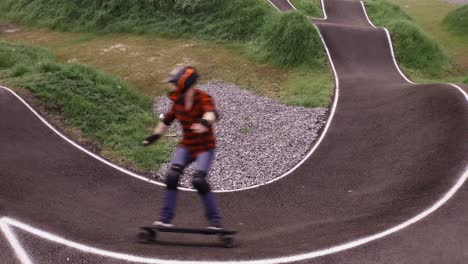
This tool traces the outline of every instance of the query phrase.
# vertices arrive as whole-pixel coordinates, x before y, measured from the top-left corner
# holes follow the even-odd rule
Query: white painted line
[[[296,7],[289,1],[291,0],[287,0],[287,1],[292,8],[296,11],[298,11]]]
[[[4,89],[12,94],[21,102],[43,123],[59,136],[66,141],[75,147],[89,155],[99,161],[121,172],[146,182],[160,186],[166,186],[159,182],[151,180],[146,177],[140,175],[125,169],[104,159],[101,157],[89,151],[68,138],[56,129],[49,123],[37,112],[22,98],[12,90],[6,87],[0,86],[0,88]],[[180,188],[181,190],[188,191],[194,191],[190,189]]]
[[[321,34],[318,28],[314,25],[323,43],[332,68],[335,80],[335,93],[332,106],[326,125],[319,138],[314,144],[310,151],[305,155],[303,159],[287,172],[267,182],[239,189],[231,190],[215,190],[214,193],[229,193],[249,190],[261,187],[278,181],[286,177],[292,173],[304,163],[313,154],[325,137],[335,114],[336,109],[339,96],[339,79],[329,51]],[[50,124],[39,114],[22,98],[12,90],[6,87],[0,86],[2,88],[10,92],[17,98],[31,111],[48,127],[54,132],[73,146],[86,153],[94,158],[119,171],[135,178],[160,186],[165,186],[165,184],[151,180],[143,176],[127,170],[106,160],[99,156],[87,150],[68,138],[57,130]],[[190,191],[194,192],[196,190],[185,188],[179,188],[179,190],[186,191]]]
[[[0,86],[0,88],[4,89],[12,94],[21,102],[43,123],[59,136],[73,146],[84,152],[99,161],[117,170],[130,176],[149,183],[160,186],[165,186],[165,184],[151,180],[146,177],[127,170],[119,166],[108,161],[84,148],[68,138],[56,129],[49,123],[38,113],[22,98],[12,90],[6,87]],[[214,193],[226,193],[243,191],[258,188],[275,182],[289,175],[305,162],[315,151],[323,139],[333,118],[338,98],[338,79],[333,64],[332,65],[335,76],[335,80],[336,88],[333,106],[328,119],[327,124],[320,137],[315,143],[311,150],[306,154],[302,160],[291,169],[282,175],[264,183],[234,190],[215,190]],[[195,192],[196,190],[185,188],[179,188],[178,190]]]
[[[2,230],[4,230],[4,222],[42,238],[74,248],[81,251],[99,255],[133,262],[150,263],[159,263],[164,264],[168,263],[181,264],[195,263],[200,264],[212,264],[237,263],[262,264],[285,263],[300,261],[306,260],[336,253],[363,245],[382,238],[397,232],[425,218],[434,212],[451,199],[466,181],[468,177],[468,166],[464,171],[457,181],[443,197],[432,206],[410,219],[394,227],[375,234],[331,247],[302,254],[285,257],[258,260],[238,261],[233,260],[227,261],[186,261],[166,260],[154,258],[148,258],[98,249],[74,242],[38,229],[10,218],[5,217],[1,219],[0,224],[2,224]],[[336,109],[339,93],[339,79],[327,46],[318,28],[314,25],[319,33],[325,48],[334,72],[336,89],[335,98],[328,123],[321,137],[313,149],[309,154],[309,156],[314,152],[323,138],[330,125]],[[10,89],[1,87],[8,90],[18,97],[26,106],[42,120],[43,120],[30,106]],[[464,94],[466,100],[468,100],[467,94],[458,85],[450,84],[459,90]],[[53,127],[50,128],[58,133]]]
[[[321,39],[330,62],[333,72],[335,80],[335,92],[332,106],[326,125],[319,138],[311,149],[302,160],[291,169],[282,175],[264,183],[247,187],[241,189],[233,190],[226,190],[214,191],[217,193],[223,193],[241,191],[249,190],[261,187],[275,182],[280,180],[289,175],[302,165],[305,161],[309,159],[310,157],[316,150],[325,137],[328,131],[331,124],[336,111],[339,95],[339,80],[337,72],[332,59],[328,48],[317,26],[313,24],[317,31]],[[324,8],[324,0],[322,0],[322,5]],[[325,7],[324,12],[325,14]]]
[[[328,18],[327,15],[325,6],[324,1],[325,0],[321,0],[322,12],[323,10],[324,17],[322,18],[316,18],[314,19],[322,20],[326,20]]]
[[[382,28],[385,30],[391,53],[392,58],[395,66],[400,74],[407,82],[412,84],[416,84],[408,78],[405,75],[401,70],[396,60],[393,45],[391,38],[391,34],[387,28]],[[361,1],[361,5],[368,22],[372,27],[377,28],[372,22],[369,17],[366,10],[365,5],[363,1]],[[448,84],[457,89],[463,94],[466,100],[468,100],[467,93],[460,87],[454,84],[450,83],[448,83]]]
[[[373,28],[377,28],[372,22],[369,17],[366,10],[365,5],[363,1],[360,2],[366,18],[368,22]]]
[[[312,16],[308,16],[304,14],[306,16],[310,19],[321,20],[326,20],[327,18],[327,16],[324,4],[324,0],[321,0],[321,5],[324,17],[320,18],[317,18]],[[288,2],[294,9],[295,10],[299,12],[301,12],[292,4],[293,3],[289,1],[291,0],[288,0]]]
[[[396,68],[400,74],[408,83],[414,84],[416,83],[412,82],[409,78],[408,79],[405,75],[401,70],[396,60],[396,59],[390,33],[389,33],[388,29],[384,28],[383,29],[385,30],[387,37],[393,61]],[[368,16],[367,13],[364,2],[362,1],[361,0],[361,5],[363,9],[365,15],[370,25],[371,25],[375,28],[377,28],[371,21]]]
[[[460,86],[450,83],[448,83],[448,84],[457,89],[464,95],[466,101],[468,101],[468,95]]]
[[[320,2],[322,5],[322,7],[323,17],[308,17],[316,20],[327,20],[328,16],[327,15],[327,11],[325,7],[325,3],[323,1],[325,0],[320,0]]]
[[[276,10],[281,12],[281,10],[269,0],[267,0]]]
[[[399,66],[396,60],[395,54],[394,52],[393,45],[390,34],[387,28],[382,28],[385,30],[387,37],[389,45],[391,51],[391,55],[395,66],[398,71],[400,74],[408,83],[415,84],[415,83],[408,78],[406,76],[402,71]]]
[[[314,145],[307,155],[297,164],[291,169],[282,175],[265,183],[248,187],[241,189],[242,190],[247,190],[257,188],[277,181],[289,175],[293,172],[299,167],[306,161],[310,158],[310,156],[314,153],[321,143],[325,137],[328,131],[333,119],[335,115],[339,97],[339,80],[336,69],[327,46],[319,30],[316,25],[314,25],[324,45],[325,50],[330,62],[333,72],[335,80],[335,90],[333,102],[326,125],[319,138]]]
[[[2,218],[0,221],[0,227],[9,243],[15,253],[17,258],[19,259],[22,264],[31,264],[33,263],[11,230]]]
[[[138,179],[164,188],[165,184],[150,179],[146,177],[130,171],[115,164],[114,164],[91,152],[79,145],[61,133],[49,123],[38,113],[22,98],[11,89],[6,87],[0,86],[0,87],[8,91],[21,101],[28,109],[36,115],[36,117],[54,132],[63,139],[75,147],[101,162],[121,172]],[[328,49],[324,43],[326,51],[332,66],[335,78],[335,93],[333,105],[328,119],[327,124],[320,137],[311,149],[302,160],[291,169],[285,173],[267,182],[239,189],[229,190],[215,190],[214,193],[227,193],[245,191],[261,187],[277,181],[289,175],[305,162],[315,151],[325,136],[326,132],[327,132],[334,115],[339,93],[339,83],[337,74],[329,53]],[[195,190],[187,188],[179,188],[179,190],[195,192]],[[324,4],[324,0],[321,0],[323,10],[326,19],[326,13]],[[280,11],[270,0],[266,0],[279,11]]]
[[[3,218],[4,222],[37,236],[59,244],[61,244],[84,252],[112,258],[134,262],[167,264],[171,263],[176,264],[223,264],[227,263],[236,264],[269,264],[294,262],[308,260],[319,257],[337,253],[360,246],[379,239],[386,237],[420,221],[434,212],[450,200],[468,179],[468,167],[465,167],[464,173],[461,176],[445,195],[433,205],[419,214],[398,225],[378,233],[351,241],[327,248],[296,255],[275,258],[254,260],[240,260],[218,261],[192,261],[166,260],[155,258],[151,258],[109,251],[83,245],[43,231],[8,217]]]

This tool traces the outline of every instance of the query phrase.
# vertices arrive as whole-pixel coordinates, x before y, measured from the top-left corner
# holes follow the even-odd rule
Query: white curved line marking
[[[421,213],[406,221],[394,227],[375,234],[335,246],[302,254],[285,257],[255,260],[243,260],[237,261],[233,260],[225,261],[192,261],[166,260],[154,258],[150,258],[115,252],[107,251],[77,243],[66,239],[40,230],[28,225],[7,217],[2,218],[2,221],[39,237],[85,252],[107,257],[134,262],[166,264],[187,264],[191,263],[196,264],[223,264],[227,263],[236,264],[263,264],[286,263],[307,260],[348,250],[382,238],[397,232],[419,221],[433,213],[453,197],[456,193],[466,181],[468,177],[468,167],[465,167],[465,171],[452,188],[438,201],[432,206]]]
[[[239,190],[247,190],[257,188],[277,181],[287,176],[293,172],[305,162],[315,151],[319,146],[325,137],[328,131],[333,119],[335,115],[336,110],[339,98],[339,80],[336,69],[335,67],[328,48],[319,30],[316,25],[314,25],[323,43],[333,71],[335,79],[335,93],[332,106],[330,112],[330,114],[325,127],[319,138],[313,147],[307,155],[297,164],[291,169],[282,175],[263,184],[256,185],[244,188]],[[218,192],[223,192],[222,190]]]
[[[2,217],[2,220],[0,220],[0,228],[3,232],[6,238],[14,251],[16,256],[20,261],[23,264],[31,264],[33,263],[19,242],[16,237],[5,222],[4,222]]]
[[[327,124],[320,137],[306,156],[297,164],[291,169],[282,175],[264,183],[251,186],[239,189],[229,190],[215,190],[214,193],[225,193],[238,192],[258,188],[275,182],[289,175],[305,162],[315,151],[325,136],[326,132],[327,132],[334,115],[337,103],[339,91],[339,85],[338,77],[327,47],[322,39],[323,43],[332,66],[335,78],[335,95],[333,105],[328,119]],[[165,187],[165,184],[149,179],[146,177],[130,171],[115,164],[114,164],[91,152],[79,145],[61,133],[50,124],[39,114],[22,98],[11,89],[6,87],[0,86],[0,87],[8,91],[17,98],[49,128],[63,139],[75,147],[96,159],[113,168],[121,172],[138,179],[158,186]],[[179,190],[195,192],[196,191],[192,189],[179,187]],[[326,13],[324,4],[324,0],[321,0],[322,8],[326,19]],[[270,0],[266,0],[279,11],[280,11]],[[289,3],[294,7],[288,0]]]
[[[324,4],[324,0],[321,0],[321,5],[322,9],[321,7],[324,16],[321,18],[317,18],[312,16],[308,16],[306,15],[308,18],[318,20],[326,20],[327,18],[327,16]],[[301,12],[292,4],[293,3],[289,1],[291,0],[287,0],[288,2],[294,9],[295,10]],[[277,7],[278,11],[281,11],[278,9]],[[270,0],[266,0],[268,1]]]
[[[228,263],[263,264],[286,263],[306,260],[340,252],[366,244],[397,232],[419,221],[428,216],[437,210],[451,199],[467,180],[468,176],[468,165],[459,179],[443,197],[432,206],[414,217],[392,228],[386,230],[382,232],[328,248],[307,253],[286,257],[248,261],[187,261],[165,260],[153,258],[148,258],[98,249],[74,242],[52,234],[45,232],[13,219],[5,217],[0,220],[0,225],[6,236],[9,229],[5,227],[5,223],[9,224],[40,237],[61,244],[77,249],[81,251],[133,262],[167,264],[165,263],[184,264],[192,263],[197,264],[221,264]],[[331,116],[325,130],[328,130],[332,118],[336,109],[339,89],[339,79],[327,46],[321,34],[316,25],[315,26],[318,32],[324,45],[335,75],[336,93]],[[9,89],[1,86],[12,93],[16,96],[34,113],[44,122],[46,121],[32,109],[24,100]],[[449,84],[460,91],[468,102],[468,96],[466,92],[458,86],[454,84]],[[88,153],[88,152],[63,136],[68,141]],[[399,69],[394,56],[392,47],[392,56],[397,67]],[[319,144],[317,143],[309,155],[313,153]],[[60,135],[55,129],[46,122],[51,129]],[[323,139],[325,132],[324,130],[319,141]],[[17,240],[15,240],[19,247],[22,249]],[[389,35],[388,30],[385,29],[388,37]],[[409,81],[400,71],[403,77]],[[391,45],[390,37],[389,41]]]
[[[403,78],[409,83],[414,84],[416,84],[408,78],[405,75],[401,70],[396,59],[390,33],[388,29],[386,28],[382,28],[385,30],[391,53],[392,58],[395,66],[398,71]],[[373,27],[377,29],[378,27],[375,26],[370,19],[368,15],[366,10],[365,3],[361,0],[361,5],[366,18],[367,18],[368,23]],[[457,89],[463,94],[466,100],[468,100],[467,93],[460,87],[454,84],[450,83],[448,83],[448,84]]]
[[[276,5],[269,0],[267,0],[277,11],[281,11]]]
[[[0,86],[0,88],[4,89],[12,94],[21,102],[43,123],[59,136],[70,144],[94,158],[115,169],[130,176],[149,183],[160,186],[165,186],[165,184],[149,179],[146,177],[125,169],[89,151],[78,144],[71,140],[56,129],[49,123],[37,112],[22,98],[12,90],[6,87]],[[275,182],[289,175],[305,162],[315,151],[323,140],[334,115],[338,97],[338,79],[335,68],[332,63],[333,70],[335,77],[336,88],[333,106],[326,124],[326,126],[321,135],[312,148],[301,161],[288,171],[282,175],[264,183],[247,187],[241,189],[229,190],[215,190],[214,193],[226,193],[243,191],[258,188]],[[195,192],[195,190],[187,188],[181,188],[180,186],[178,190]]]
[[[304,158],[291,169],[282,175],[264,183],[251,186],[239,189],[229,190],[215,190],[214,193],[226,193],[243,191],[258,188],[272,183],[282,179],[289,175],[304,163],[315,151],[323,140],[327,132],[335,114],[339,95],[339,79],[328,49],[317,27],[316,28],[322,41],[333,70],[335,81],[335,94],[332,107],[325,127],[318,140],[314,144],[310,151],[304,156]],[[0,86],[2,88],[8,91],[16,97],[48,127],[54,132],[66,141],[75,147],[93,157],[94,158],[119,171],[135,178],[160,186],[165,186],[165,184],[149,179],[147,177],[137,174],[110,162],[82,147],[61,133],[50,124],[39,114],[22,98],[12,90],[6,87]],[[187,188],[179,188],[179,190],[186,191],[190,191],[194,192],[195,190]],[[270,1],[268,1],[273,5]],[[323,6],[323,0],[322,1]]]
[[[391,51],[391,55],[396,68],[400,74],[407,82],[411,84],[416,84],[408,78],[406,76],[402,71],[399,66],[396,60],[395,54],[394,51],[393,44],[391,38],[391,36],[387,28],[382,28],[385,30],[390,48]]]
[[[298,11],[296,7],[289,1],[291,0],[287,0],[287,1],[292,8],[296,11]]]
[[[372,22],[369,17],[366,10],[365,5],[363,1],[360,2],[366,18],[368,22],[373,28],[377,28]]]
[[[462,88],[457,85],[450,83],[448,83],[448,84],[457,89],[464,95],[466,101],[467,100],[468,102],[468,95]]]
[[[323,18],[317,18],[319,19],[326,20],[328,18],[327,15],[325,6],[324,1],[325,0],[321,0],[321,3],[324,16]]]
[[[75,147],[96,159],[111,167],[115,169],[131,176],[150,183],[161,186],[165,186],[164,184],[151,180],[145,177],[132,172],[121,167],[108,161],[97,155],[89,151],[78,144],[71,140],[61,133],[56,129],[49,123],[37,112],[22,98],[12,90],[6,87],[0,86],[0,88],[4,89],[12,94],[21,102],[43,123],[59,136],[66,141]],[[185,189],[188,190],[190,189]]]
[[[83,245],[43,231],[13,219],[5,217],[0,220],[37,236],[81,251],[107,257],[134,262],[167,264],[171,263],[178,264],[186,264],[190,263],[197,264],[222,264],[226,263],[239,264],[263,264],[286,263],[306,260],[315,258],[340,252],[363,245],[382,238],[397,232],[419,221],[433,213],[453,197],[466,181],[468,177],[468,167],[465,167],[463,174],[444,196],[433,205],[419,214],[400,224],[394,227],[375,234],[335,246],[302,254],[285,257],[246,261],[186,261],[166,260],[154,258],[148,258],[127,254],[103,250]],[[339,80],[327,46],[321,34],[316,25],[314,25],[317,29],[326,49],[328,55],[336,77],[336,84],[337,88],[335,97],[336,97],[333,109],[335,112],[338,95]],[[464,90],[454,84],[450,84],[461,92],[468,102],[468,96]]]
[[[396,59],[390,33],[387,28],[382,28],[385,30],[387,37],[393,61],[396,68],[400,74],[408,83],[414,84],[416,83],[412,82],[409,78],[408,79],[405,75],[401,70],[396,60]],[[372,22],[369,17],[366,10],[365,5],[363,1],[361,1],[361,5],[368,22],[372,27],[377,28]]]

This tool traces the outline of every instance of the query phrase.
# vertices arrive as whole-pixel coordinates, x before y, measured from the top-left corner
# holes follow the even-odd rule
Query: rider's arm
[[[152,135],[148,137],[143,141],[143,146],[147,146],[153,143],[166,133],[170,125],[171,125],[175,118],[175,105],[173,105],[169,111],[159,123],[154,130]]]

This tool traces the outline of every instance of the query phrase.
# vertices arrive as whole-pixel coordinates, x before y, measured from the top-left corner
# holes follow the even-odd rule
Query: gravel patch
[[[302,160],[311,148],[321,127],[326,123],[327,108],[309,108],[288,106],[268,98],[260,97],[233,84],[219,81],[215,81],[199,87],[214,97],[218,109],[221,115],[221,120],[216,124],[215,131],[217,142],[216,156],[209,174],[209,182],[214,190],[235,190],[265,183],[284,174]],[[154,112],[158,115],[167,111],[171,104],[167,97],[159,97],[155,99]],[[190,182],[192,170],[189,166],[181,180],[180,186],[191,188]],[[163,164],[159,170],[152,172],[152,176],[157,179],[162,180],[170,164]],[[177,121],[168,132],[168,135],[175,134],[174,140],[180,141],[181,129]]]

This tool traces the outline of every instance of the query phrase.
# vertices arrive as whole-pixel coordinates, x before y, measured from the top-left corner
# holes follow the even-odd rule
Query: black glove
[[[157,134],[154,134],[146,138],[145,139],[143,143],[144,146],[148,146],[150,145],[159,139],[161,136]]]

